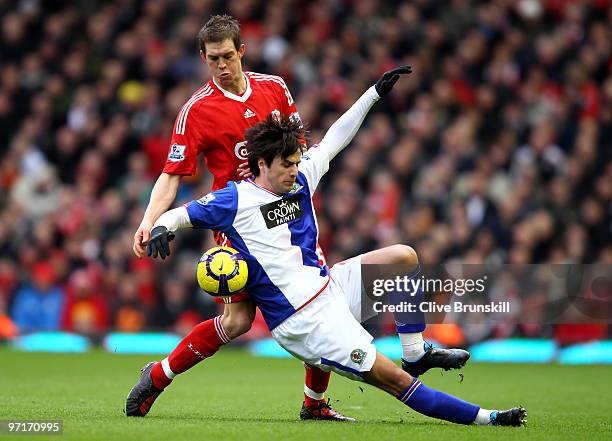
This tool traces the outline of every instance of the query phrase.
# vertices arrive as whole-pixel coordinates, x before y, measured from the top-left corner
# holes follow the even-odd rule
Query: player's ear
[[[200,49],[199,53],[200,57],[203,62],[206,62],[206,53],[202,50]]]
[[[260,172],[266,167],[266,163],[264,159],[263,158],[259,158],[257,162],[258,167],[259,167]]]
[[[241,44],[238,50],[239,59],[240,57],[241,59],[244,55],[245,51],[245,44]]]

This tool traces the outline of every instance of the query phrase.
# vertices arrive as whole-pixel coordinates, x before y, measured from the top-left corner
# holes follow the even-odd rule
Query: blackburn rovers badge
[[[350,358],[352,362],[358,365],[361,365],[367,353],[360,349],[355,349],[350,353]]]

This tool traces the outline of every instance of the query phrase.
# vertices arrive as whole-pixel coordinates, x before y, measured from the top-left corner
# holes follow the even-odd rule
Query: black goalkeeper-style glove
[[[155,258],[159,255],[163,260],[170,255],[170,251],[169,242],[175,238],[175,234],[167,229],[165,226],[157,226],[151,230],[151,234],[147,246],[147,255]]]
[[[375,85],[375,88],[379,96],[382,97],[388,94],[392,89],[395,84],[398,80],[400,75],[408,74],[412,73],[412,66],[401,66],[403,67],[396,68],[386,72],[379,78]]]

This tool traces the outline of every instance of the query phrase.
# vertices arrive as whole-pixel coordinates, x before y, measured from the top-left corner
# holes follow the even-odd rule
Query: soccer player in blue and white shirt
[[[404,370],[378,352],[372,343],[373,337],[360,325],[361,303],[361,264],[402,264],[418,266],[418,257],[413,249],[403,245],[395,245],[358,256],[329,268],[318,259],[316,250],[318,227],[311,199],[322,176],[328,171],[330,162],[352,139],[372,105],[382,96],[388,93],[401,74],[410,72],[410,68],[404,67],[388,72],[355,103],[329,130],[317,148],[304,151],[302,123],[286,116],[270,117],[247,130],[246,135],[250,169],[256,178],[238,182],[230,181],[228,186],[162,215],[155,224],[148,247],[150,256],[165,258],[169,253],[168,242],[177,230],[183,228],[211,229],[224,232],[246,261],[249,269],[248,290],[264,317],[276,341],[291,354],[305,362],[324,370],[330,370],[352,379],[369,383],[391,394],[413,409],[428,416],[462,424],[523,425],[527,413],[519,406],[506,411],[487,410],[426,386],[410,373],[411,364],[403,363]],[[433,354],[433,360],[442,359],[467,360],[463,353],[450,351]]]

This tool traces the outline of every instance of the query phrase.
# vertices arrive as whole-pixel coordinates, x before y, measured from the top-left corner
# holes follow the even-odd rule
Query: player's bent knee
[[[223,327],[226,333],[230,339],[234,339],[250,330],[254,317],[255,316],[248,313],[246,311],[239,313],[232,313],[224,318],[222,322]]]
[[[230,329],[229,332],[227,329],[226,331],[231,339],[233,339],[247,332],[251,329],[252,321],[251,317],[245,316],[238,316],[240,317],[235,317],[231,320],[229,325]]]

